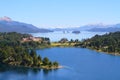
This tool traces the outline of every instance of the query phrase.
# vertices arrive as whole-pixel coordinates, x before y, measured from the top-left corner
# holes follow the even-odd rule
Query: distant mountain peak
[[[2,17],[0,17],[0,21],[12,21],[12,19],[6,16]]]
[[[31,33],[42,32],[40,33],[49,32],[53,32],[50,30],[46,29],[38,28],[35,26],[31,24],[24,23],[22,22],[14,21],[10,18],[6,16],[2,17],[0,17],[0,32],[12,32],[25,33]]]

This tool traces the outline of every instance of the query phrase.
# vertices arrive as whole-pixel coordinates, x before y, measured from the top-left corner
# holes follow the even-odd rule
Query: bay
[[[50,48],[37,50],[37,54],[42,56],[43,57],[47,57],[51,60],[53,61],[57,61],[61,64],[60,65],[64,66],[64,68],[53,70],[42,70],[44,69],[38,70],[32,69],[18,68],[8,69],[4,67],[0,67],[0,80],[120,80],[119,71],[120,73],[120,56],[116,56],[110,55],[104,53],[98,52],[91,50],[83,48],[65,48],[53,47],[55,48]]]

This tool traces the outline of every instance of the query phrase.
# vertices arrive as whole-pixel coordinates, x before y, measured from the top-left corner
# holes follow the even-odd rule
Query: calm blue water
[[[0,67],[0,80],[120,80],[120,73],[119,75],[120,69],[120,56],[115,56],[102,53],[101,53],[87,49],[79,48],[60,48],[57,47],[53,48],[49,48],[45,49],[37,50],[38,56],[39,54],[43,57],[49,57],[49,59],[53,61],[58,61],[62,66],[63,64],[64,68],[56,70],[46,71],[48,70],[41,70],[23,69],[17,69],[15,68],[11,69],[7,69],[3,66],[4,67]]]
[[[57,32],[45,33],[31,33],[33,36],[38,37],[49,37],[52,42],[57,41],[58,41],[62,38],[67,38],[69,40],[73,39],[73,40],[77,39],[82,40],[83,39],[90,38],[97,34],[101,35],[107,33],[105,32],[93,32],[83,31],[82,30],[80,34],[73,34],[72,32],[66,33],[61,32],[63,31],[55,31]]]

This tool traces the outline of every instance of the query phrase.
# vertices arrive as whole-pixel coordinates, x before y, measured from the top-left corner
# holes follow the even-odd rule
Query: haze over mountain
[[[10,18],[6,16],[2,17],[0,19],[0,32],[13,32],[26,33],[30,33],[43,32],[51,32],[51,30],[46,29],[38,28],[35,26],[31,24],[24,23],[22,22],[14,21]]]
[[[47,29],[39,28],[31,24],[29,24],[21,22],[15,21],[10,18],[6,16],[2,17],[0,19],[0,32],[12,32],[27,33],[34,33],[41,32],[41,33],[45,32],[60,31],[85,31],[100,32],[111,32],[120,31],[120,24],[108,25],[101,24],[97,24],[87,25],[79,27],[67,28],[61,28]]]
[[[106,27],[101,27],[103,26],[99,27],[95,27],[88,30],[88,31],[97,32],[113,32],[120,31],[120,24],[115,24],[113,25],[106,25]]]
[[[111,32],[120,31],[120,24],[109,25],[99,24],[92,24],[88,25],[85,25],[80,27],[66,28],[56,28],[51,30],[58,31],[85,31],[98,32]]]

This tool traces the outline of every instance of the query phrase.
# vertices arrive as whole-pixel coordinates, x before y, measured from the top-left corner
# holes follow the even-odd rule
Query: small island
[[[33,35],[28,34],[24,34],[13,32],[6,33],[6,32],[4,33],[0,33],[0,63],[9,65],[13,66],[24,67],[39,68],[46,69],[54,69],[61,68],[61,66],[59,66],[59,63],[55,61],[56,62],[51,62],[47,57],[43,58],[39,55],[36,54],[36,50],[35,49],[39,48],[48,47],[50,45],[50,41],[49,38],[35,37],[31,36]]]
[[[79,32],[81,31],[72,31],[72,33],[77,34],[81,33]]]

